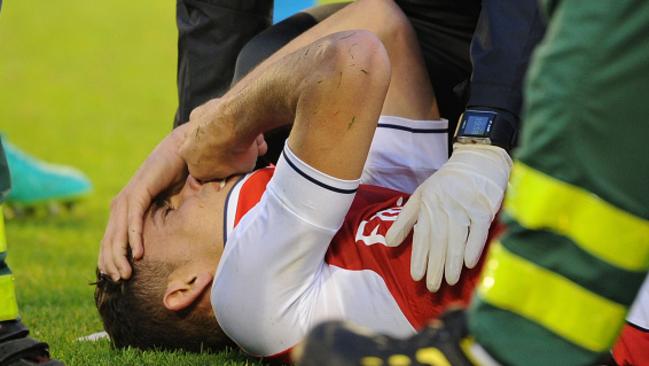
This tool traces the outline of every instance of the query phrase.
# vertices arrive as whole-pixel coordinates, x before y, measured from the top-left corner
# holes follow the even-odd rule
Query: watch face
[[[464,115],[464,120],[462,124],[460,132],[458,136],[487,137],[489,134],[495,115],[496,114],[488,113],[476,112],[470,111],[472,112],[467,111]]]
[[[464,135],[480,136],[484,136],[486,131],[487,126],[490,120],[490,118],[486,116],[469,116],[464,130]]]

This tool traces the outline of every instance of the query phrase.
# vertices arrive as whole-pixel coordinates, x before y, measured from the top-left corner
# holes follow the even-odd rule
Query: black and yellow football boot
[[[446,313],[438,320],[432,322],[418,334],[406,339],[399,339],[383,335],[376,334],[345,322],[328,322],[317,327],[308,335],[303,344],[295,349],[292,356],[299,366],[333,365],[338,366],[356,365],[369,366],[412,366],[419,365],[452,366],[497,365],[495,361],[469,337],[465,313],[461,310],[453,310]]]

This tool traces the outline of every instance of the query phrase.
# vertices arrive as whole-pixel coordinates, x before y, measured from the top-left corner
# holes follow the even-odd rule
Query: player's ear
[[[168,283],[163,299],[164,306],[169,310],[175,311],[179,311],[188,307],[198,299],[204,291],[208,290],[212,280],[212,274],[208,272],[203,272],[201,273],[195,273],[184,276],[171,279]]]

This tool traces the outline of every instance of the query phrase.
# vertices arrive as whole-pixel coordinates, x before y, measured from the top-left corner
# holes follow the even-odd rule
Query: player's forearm
[[[201,180],[221,178],[251,170],[258,155],[264,152],[264,143],[259,137],[261,133],[295,121],[289,140],[297,150],[299,146],[306,144],[320,148],[312,151],[298,151],[312,159],[313,166],[328,174],[338,170],[342,164],[340,179],[355,179],[359,174],[376,125],[390,77],[390,66],[387,54],[381,43],[372,33],[362,30],[333,33],[275,62],[244,87],[233,90],[220,99],[213,100],[192,112],[191,122],[192,130],[187,134],[181,150],[181,155],[188,165],[190,174]],[[318,165],[315,161],[322,157],[322,151],[341,144],[342,139],[350,145],[345,147],[349,151],[365,151],[352,159],[357,163],[343,162],[338,155],[336,168],[328,169],[328,163]],[[320,132],[329,137],[323,139]],[[319,137],[313,134],[316,129]]]
[[[324,80],[329,82],[340,60],[336,59],[340,56],[339,48],[343,45],[340,39],[354,32],[350,31],[326,37],[281,58],[257,72],[254,80],[248,80],[239,87],[233,89],[224,96],[220,103],[222,111],[233,124],[234,139],[243,144],[253,141],[258,134],[293,122],[298,103],[306,93],[318,87]]]

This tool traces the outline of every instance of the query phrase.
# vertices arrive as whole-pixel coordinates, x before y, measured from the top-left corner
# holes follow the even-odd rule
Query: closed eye
[[[164,204],[163,208],[164,210],[162,215],[163,217],[163,222],[165,222],[168,214],[175,209],[168,201],[165,201]]]

